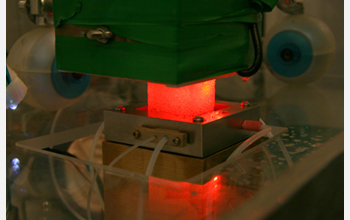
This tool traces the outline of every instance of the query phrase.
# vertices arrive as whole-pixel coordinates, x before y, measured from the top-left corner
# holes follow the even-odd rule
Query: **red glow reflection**
[[[226,174],[221,174],[223,175],[216,176],[208,182],[204,184],[196,184],[185,182],[177,182],[153,177],[149,177],[149,197],[148,210],[158,216],[167,217],[170,219],[216,219],[229,211],[233,211],[235,206],[250,197],[250,192],[242,193],[238,193],[235,186],[226,183]]]
[[[188,117],[192,117],[200,115],[214,111],[215,103],[215,79],[203,82],[181,87],[177,88],[167,87],[166,85],[153,83],[148,83],[148,111],[151,112],[165,113],[170,114],[176,116]]]

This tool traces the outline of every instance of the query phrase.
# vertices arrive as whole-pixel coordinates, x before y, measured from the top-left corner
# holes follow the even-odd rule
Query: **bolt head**
[[[241,108],[245,108],[250,106],[250,102],[248,101],[244,101],[242,102],[241,103]]]
[[[138,139],[139,137],[140,139],[141,133],[137,130],[135,130],[133,133],[134,138]]]
[[[198,123],[203,122],[204,122],[204,118],[200,116],[196,116],[193,118],[193,122],[198,122],[196,123],[200,122]]]
[[[181,142],[180,138],[177,137],[172,140],[172,144],[175,146],[178,146]]]
[[[125,112],[125,107],[123,106],[117,106],[115,109],[115,111],[121,112]]]

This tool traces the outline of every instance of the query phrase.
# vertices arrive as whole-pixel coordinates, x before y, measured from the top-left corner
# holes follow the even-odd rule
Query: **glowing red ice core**
[[[175,116],[188,117],[192,117],[200,115],[214,111],[215,103],[215,79],[207,81],[190,85],[177,88],[168,87],[163,84],[152,83],[148,83],[148,111],[151,112],[165,113],[170,114]]]

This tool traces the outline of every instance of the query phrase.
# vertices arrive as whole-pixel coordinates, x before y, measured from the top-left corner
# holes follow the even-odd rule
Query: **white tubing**
[[[50,134],[53,134],[56,127],[56,126],[58,119],[60,116],[63,110],[61,109],[57,111],[54,117],[53,122],[50,129]],[[53,147],[52,145],[51,149]]]
[[[267,126],[265,122],[264,123],[263,119],[260,118],[259,120],[262,124],[262,125],[266,127]],[[270,132],[266,135],[270,138],[274,137],[273,136],[272,132]]]
[[[152,136],[154,137],[151,137],[140,142],[131,147],[125,151],[113,160],[108,166],[111,167],[127,154],[138,147],[147,143],[156,139],[156,136]]]
[[[49,166],[53,183],[57,193],[61,199],[66,208],[79,220],[84,220],[86,219],[79,214],[79,213],[74,210],[65,198],[65,197],[61,190],[56,177],[55,175],[54,166],[53,162],[54,164],[53,156],[49,156]],[[50,134],[53,134],[57,123],[58,119],[62,112],[62,110],[58,110],[55,115],[50,131]],[[52,149],[53,147],[54,146],[49,147]]]
[[[164,136],[157,145],[154,151],[148,164],[148,166],[145,175],[147,176],[151,176],[155,163],[159,154],[161,150],[164,146],[168,140],[169,138],[166,136]]]
[[[151,176],[156,161],[159,154],[161,150],[165,145],[169,138],[166,136],[164,136],[159,142],[155,148],[153,152],[147,167],[145,174],[147,176]],[[137,213],[137,220],[143,220],[144,204],[145,197],[144,192],[146,192],[147,186],[142,182],[141,182],[139,194],[138,204]]]
[[[97,142],[102,133],[104,129],[104,122],[102,122],[97,131],[95,135],[90,149],[89,160],[91,162],[93,162],[93,158],[97,144]],[[95,186],[94,189],[95,192],[101,205],[101,207],[103,211],[105,210],[104,201],[100,192],[97,186]],[[94,169],[92,165],[89,165],[89,169],[90,177],[93,179],[97,179],[97,176],[96,178],[92,178],[94,177]],[[94,182],[91,182],[91,185],[94,185]],[[90,198],[88,197],[88,199],[92,199]],[[90,202],[89,205],[90,207]],[[89,211],[88,213],[90,213]]]
[[[153,136],[138,143],[131,147],[125,151],[111,162],[108,166],[111,167],[127,154],[138,147],[151,141],[157,138],[155,137],[157,136]],[[91,218],[91,210],[90,206],[92,193],[94,187],[94,183],[96,182],[98,171],[93,175],[92,179],[91,184],[88,195],[87,204],[87,212],[88,220],[92,219]]]
[[[284,145],[283,141],[278,137],[276,140],[280,147],[285,157],[289,167],[292,167],[294,164],[289,154]],[[275,137],[274,136],[271,131],[270,133],[267,134],[269,138]],[[266,126],[266,124],[260,117],[259,121],[265,126]]]
[[[230,155],[227,160],[229,160],[237,156],[238,155],[254,142],[270,132],[271,132],[271,127],[266,126],[266,127],[252,136],[246,140]]]
[[[87,200],[87,216],[88,220],[91,220],[91,209],[90,205],[91,203],[92,191],[94,190],[94,186],[99,172],[100,170],[99,168],[94,174],[93,178],[92,176],[92,181],[90,186],[89,189]]]
[[[94,153],[96,148],[97,142],[104,129],[104,122],[102,122],[95,135],[91,146],[89,157],[89,161],[92,162],[93,160]],[[93,177],[93,174],[92,175]]]

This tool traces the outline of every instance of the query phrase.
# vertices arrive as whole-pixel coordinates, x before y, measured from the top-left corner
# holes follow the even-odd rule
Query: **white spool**
[[[329,68],[332,63],[334,57],[334,53],[336,48],[335,41],[333,34],[327,25],[320,20],[306,15],[289,15],[280,22],[275,25],[268,31],[264,40],[264,54],[265,60],[275,77],[287,83],[294,84],[306,84],[314,81],[321,77]],[[287,50],[292,51],[292,55],[288,57],[288,52],[286,55]]]
[[[55,57],[55,37],[54,28],[50,27],[42,27],[33,30],[25,34],[14,44],[9,53],[7,60],[8,67],[12,69],[11,74],[16,74],[28,88],[27,93],[23,101],[27,104],[35,108],[46,110],[55,110],[62,109],[76,102],[80,98],[66,98],[61,96],[53,86],[51,73],[52,71],[52,64]]]

